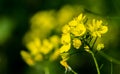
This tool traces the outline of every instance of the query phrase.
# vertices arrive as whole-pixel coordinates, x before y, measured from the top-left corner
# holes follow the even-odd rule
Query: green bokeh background
[[[43,10],[47,10],[52,9],[59,10],[62,6],[67,4],[74,5],[82,5],[84,8],[86,13],[93,14],[91,15],[103,17],[107,20],[109,29],[108,33],[104,36],[104,38],[105,48],[104,52],[109,55],[119,60],[120,60],[120,32],[120,1],[118,0],[0,0],[0,74],[25,74],[27,69],[30,67],[21,59],[20,52],[22,49],[26,49],[22,43],[22,39],[25,34],[25,32],[29,29],[30,25],[29,21],[32,16],[37,12]],[[80,74],[97,74],[96,71],[96,69],[92,59],[91,58],[88,53],[83,53],[81,54],[77,54],[73,56],[74,57],[69,60],[79,60],[76,62],[77,61],[73,61],[69,62],[75,71],[79,73]],[[103,66],[101,70],[101,74],[110,74],[110,62],[108,61],[104,58],[98,55],[96,55],[97,59],[99,64],[103,64]],[[120,65],[113,63],[113,74],[120,74]],[[33,74],[35,74],[31,72],[36,72],[35,70],[31,68],[29,73]]]

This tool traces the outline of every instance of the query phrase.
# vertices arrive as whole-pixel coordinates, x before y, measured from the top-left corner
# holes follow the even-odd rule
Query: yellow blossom
[[[41,48],[41,43],[39,39],[38,38],[34,38],[34,40],[27,43],[26,45],[27,47],[30,51],[30,53],[34,55],[38,53],[39,51],[40,46]]]
[[[86,16],[85,16],[81,13],[82,14],[78,15],[77,19],[79,22],[83,22],[83,20],[84,20]]]
[[[50,38],[50,42],[56,47],[58,47],[58,46],[60,42],[60,38],[56,35],[55,35]]]
[[[78,21],[76,21],[75,19],[71,21],[70,20],[69,25],[70,27],[74,27],[78,25]]]
[[[66,71],[68,70],[72,70],[70,66],[67,64],[67,60],[69,59],[69,53],[63,53],[61,54],[62,60],[60,62],[61,65],[65,67]]]
[[[69,33],[70,32],[70,28],[69,25],[65,25],[64,27],[63,25],[62,32],[65,33]]]
[[[84,48],[89,50],[89,46],[86,45]]]
[[[45,29],[45,28],[49,29],[53,28],[56,22],[55,23],[55,18],[54,17],[55,11],[53,10],[49,10],[51,11],[42,11],[38,12],[32,17],[30,21],[32,25],[31,24],[31,28],[36,28],[34,29],[38,28],[43,29],[41,28]]]
[[[40,52],[44,54],[48,54],[53,48],[53,44],[52,43],[51,44],[49,40],[45,39],[44,41],[43,39],[43,44],[39,50]]]
[[[60,54],[60,50],[58,49],[56,49],[50,57],[50,61],[53,61],[57,59]]]
[[[83,36],[85,34],[86,30],[85,26],[83,25],[85,24],[78,24],[77,26],[71,29],[71,33],[75,35],[73,36]]]
[[[62,60],[61,62],[60,60],[60,64],[65,67],[66,71],[69,67],[69,66],[66,61]]]
[[[100,31],[98,31],[102,34],[106,33],[108,31],[108,27],[106,26],[102,26]]]
[[[89,48],[90,50],[89,46],[85,45],[87,46],[84,46],[85,51],[89,52]]]
[[[68,52],[70,50],[71,44],[70,43],[68,44],[63,44],[65,45],[61,46],[60,51],[60,53]]]
[[[48,11],[42,11],[38,12],[34,15],[33,16],[30,21],[31,25],[31,30],[29,31],[32,31],[35,36],[38,36],[42,39],[48,37],[48,36],[51,32],[51,29],[52,31],[55,27],[57,23],[57,21],[55,15],[56,17],[55,12],[54,10],[50,10]]]
[[[62,44],[69,44],[71,40],[71,38],[70,33],[65,33],[67,34],[62,34],[61,41]]]
[[[58,16],[57,20],[58,18],[58,23],[61,25],[63,25],[69,21],[70,21],[72,17],[76,14],[76,11],[80,12],[76,9],[80,8],[77,6],[78,7],[67,5],[66,5],[64,6],[58,11],[58,15],[56,16]]]
[[[81,40],[77,38],[74,38],[73,40],[73,44],[74,48],[79,49],[82,44]]]
[[[98,44],[96,49],[99,51],[104,48],[104,44],[100,43],[102,44]]]
[[[27,52],[23,50],[22,49],[21,53],[20,53],[23,59],[28,65],[33,66],[35,63],[30,54]]]
[[[43,58],[42,54],[37,54],[34,56],[34,60],[37,61],[42,61],[43,59]]]
[[[92,22],[93,23],[88,25],[88,29],[93,37],[98,37],[96,36],[101,37],[101,34],[103,34],[107,32],[108,31],[108,27],[107,26],[103,26],[102,24],[102,20],[97,20],[97,22],[94,18],[92,21]]]

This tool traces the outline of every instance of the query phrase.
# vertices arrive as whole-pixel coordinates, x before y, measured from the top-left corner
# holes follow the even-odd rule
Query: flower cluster
[[[49,39],[40,40],[39,38],[35,38],[31,41],[27,43],[26,44],[27,49],[28,47],[29,52],[22,50],[21,53],[22,58],[23,58],[28,65],[33,66],[37,63],[35,62],[41,62],[47,60],[48,61],[52,61],[56,60],[59,55],[59,51],[57,50],[59,46],[59,42],[60,40],[58,36],[55,35],[53,36]],[[49,57],[46,57],[47,55]],[[52,51],[52,55],[51,53]],[[45,54],[46,56],[44,56]]]
[[[60,54],[60,50],[59,48],[61,44],[60,43],[60,39],[59,34],[61,33],[61,29],[64,24],[71,20],[73,16],[78,15],[80,11],[84,9],[79,8],[81,7],[76,5],[74,6],[75,5],[70,6],[72,5],[66,5],[64,6],[59,10],[58,11],[54,10],[46,10],[38,12],[30,19],[30,28],[28,32],[26,32],[25,37],[24,35],[23,42],[24,44],[28,50],[28,51],[23,50],[21,51],[21,55],[23,59],[27,64],[31,66],[36,67],[35,65],[37,65],[41,66],[41,64],[43,69],[44,67],[45,66],[49,63],[49,64],[53,65],[55,64],[50,64],[55,61],[54,60],[58,59],[58,57]],[[78,45],[74,44],[77,48],[79,47],[78,42],[79,44],[79,41],[75,39],[74,42],[78,43],[76,44]],[[71,44],[67,44],[63,47],[68,47],[69,49],[70,45]],[[49,65],[46,67],[50,67],[50,65]],[[67,37],[69,34],[66,35],[66,36]],[[43,63],[46,64],[44,65],[43,66]],[[68,40],[69,41],[70,37]],[[65,66],[64,62],[63,63]],[[64,41],[63,42],[64,44]],[[66,46],[67,45],[69,46]],[[67,63],[66,64],[67,66]]]
[[[60,51],[62,59],[60,62],[62,66],[63,65],[64,66],[66,70],[71,70],[73,71],[67,63],[67,61],[70,56],[69,57],[70,53],[69,55],[70,52],[68,51],[75,49],[80,49],[80,48],[83,44],[84,49],[88,51],[88,50],[92,50],[93,48],[93,46],[96,40],[93,40],[95,41],[91,44],[90,42],[95,38],[99,38],[108,31],[108,27],[104,25],[103,24],[102,20],[97,20],[93,19],[91,23],[90,21],[88,24],[87,20],[89,20],[81,13],[80,15],[72,20],[67,24],[63,26],[62,31],[61,41],[62,47],[61,45]],[[96,48],[96,50],[100,51],[100,50],[104,48],[104,44],[98,44]]]
[[[85,19],[85,15],[84,17],[81,13],[79,16],[68,23],[67,25],[63,26],[62,31],[63,33],[61,38],[61,42],[63,45],[60,49],[60,51],[61,53],[68,52],[71,46],[71,43],[73,43],[73,45],[76,49],[80,49],[79,48],[81,45],[82,44],[80,39],[79,39],[76,37],[83,36],[85,34],[86,30],[86,28],[85,28],[83,20]]]

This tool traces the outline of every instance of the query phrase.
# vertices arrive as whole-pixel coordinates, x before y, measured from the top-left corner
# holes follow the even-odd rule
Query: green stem
[[[91,42],[93,37],[90,36],[90,39],[88,43],[90,44],[90,42]]]
[[[113,68],[112,59],[110,63],[111,63],[111,74],[113,74]]]
[[[88,52],[92,55],[93,59],[94,60],[97,71],[98,74],[100,74],[100,70],[96,59],[93,52],[90,50],[85,50]]]
[[[95,42],[96,42],[98,37],[96,37],[93,43],[91,48],[93,49],[93,48],[95,44]]]
[[[102,69],[103,65],[103,63],[100,67],[100,71]]]
[[[75,74],[77,74],[74,70],[70,70]]]
[[[46,67],[44,68],[45,74],[50,74],[49,69],[50,68]]]
[[[101,51],[98,52],[98,53],[109,61],[111,62],[112,59],[112,63],[113,62],[117,64],[120,64],[120,61],[118,60],[113,58]]]
[[[69,70],[74,74],[78,74],[70,67],[67,69]],[[65,74],[67,74],[67,70],[66,69]]]

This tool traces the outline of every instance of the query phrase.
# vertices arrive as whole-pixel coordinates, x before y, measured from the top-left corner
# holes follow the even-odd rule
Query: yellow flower
[[[71,42],[71,38],[70,33],[65,33],[67,34],[62,34],[61,41],[62,44],[69,44]]]
[[[58,16],[57,20],[58,18],[58,23],[61,25],[63,25],[72,19],[74,15],[78,14],[80,10],[79,11],[79,6],[76,6],[66,5],[62,7],[58,12]],[[76,12],[77,12],[77,13],[76,14]]]
[[[52,42],[51,44],[49,40],[45,39],[43,40],[43,44],[39,50],[39,52],[44,53],[42,54],[47,54],[53,49],[53,45]]]
[[[69,33],[70,32],[70,28],[69,25],[65,25],[64,27],[63,25],[62,32],[65,33]]]
[[[37,54],[34,56],[34,60],[37,61],[42,61],[43,59],[43,58],[42,54]]]
[[[57,59],[60,54],[60,50],[58,49],[56,49],[50,57],[50,61],[53,61]]]
[[[100,20],[95,21],[95,19],[93,19],[92,22],[93,23],[88,25],[88,29],[93,37],[98,37],[96,36],[101,37],[101,34],[103,34],[107,32],[108,31],[108,27],[107,26],[103,26],[102,24],[102,20],[98,21]]]
[[[23,50],[22,49],[21,53],[20,53],[23,59],[28,65],[33,66],[35,63],[30,54],[27,52]]]
[[[30,28],[31,26],[31,30],[30,31],[36,36],[38,36],[42,39],[47,38],[45,37],[49,37],[47,36],[51,33],[51,29],[52,31],[56,26],[57,22],[58,23],[55,16],[56,16],[55,11],[54,10],[51,10],[47,11],[42,11],[38,12],[34,15],[33,16],[30,21],[31,25]]]
[[[70,20],[69,25],[70,27],[74,27],[78,25],[78,21],[76,21],[75,19],[71,21]]]
[[[69,66],[66,61],[62,60],[61,62],[60,60],[60,64],[65,67],[66,71],[69,67]]]
[[[99,51],[104,48],[104,44],[98,44],[97,47],[97,51]]]
[[[71,44],[70,43],[68,44],[63,44],[65,45],[61,46],[60,51],[60,53],[68,52],[70,50]]]
[[[55,11],[53,10],[49,10],[51,11],[42,11],[38,12],[32,17],[30,21],[32,25],[31,24],[31,28],[37,29],[38,28],[39,28],[43,30],[44,29],[47,28],[46,30],[51,29],[53,28],[56,22],[55,21],[54,15],[55,17],[54,13],[55,15]],[[40,31],[41,31],[41,30],[40,29]],[[43,28],[43,29],[42,29],[42,28]]]
[[[71,33],[75,36],[83,36],[85,34],[86,30],[85,26],[83,25],[85,24],[79,24],[75,27],[71,28]]]
[[[71,68],[67,63],[68,58],[69,60],[69,53],[63,53],[61,54],[62,60],[60,62],[61,65],[65,67],[66,71],[69,70],[71,70]]]
[[[79,49],[82,44],[81,40],[77,38],[74,38],[73,40],[73,44],[74,48]]]
[[[41,48],[41,43],[39,39],[38,38],[34,38],[34,40],[30,42],[29,41],[26,45],[27,47],[30,51],[30,53],[34,55],[38,53],[39,51],[40,46]]]
[[[87,46],[84,46],[85,51],[89,52],[89,48],[90,50],[89,46],[85,45]]]
[[[102,26],[100,31],[98,31],[102,34],[106,33],[108,31],[108,27],[106,26]]]
[[[83,22],[83,20],[84,20],[86,16],[83,16],[82,12],[77,18],[77,19],[79,22]]]
[[[58,47],[58,46],[60,43],[60,38],[56,35],[55,35],[50,38],[50,42],[55,46],[53,47]]]

